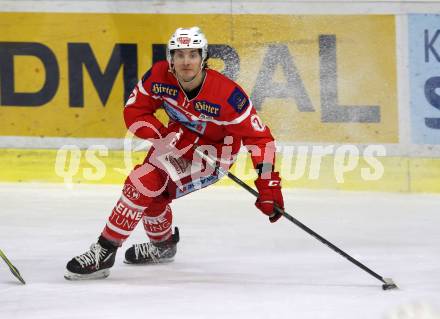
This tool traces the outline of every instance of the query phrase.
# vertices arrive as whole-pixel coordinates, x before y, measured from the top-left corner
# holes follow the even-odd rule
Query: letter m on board
[[[69,82],[70,86],[69,97],[69,105],[72,107],[84,107],[84,101],[83,65],[87,69],[93,84],[103,105],[105,106],[121,66],[123,67],[124,101],[127,100],[137,80],[137,48],[136,44],[116,44],[113,49],[112,53],[104,72],[102,72],[90,46],[88,43],[68,43],[69,74]]]

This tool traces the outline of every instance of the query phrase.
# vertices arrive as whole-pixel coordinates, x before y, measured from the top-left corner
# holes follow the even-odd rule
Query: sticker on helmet
[[[191,39],[188,37],[178,37],[177,40],[177,42],[183,45],[186,45],[190,43]]]

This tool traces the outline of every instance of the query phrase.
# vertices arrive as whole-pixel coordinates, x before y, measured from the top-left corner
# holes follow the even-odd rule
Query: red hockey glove
[[[262,179],[262,177],[270,173],[267,173],[260,175],[255,182],[259,195],[255,203],[256,207],[269,217],[270,222],[273,223],[277,221],[277,220],[283,215],[275,210],[275,205],[284,210],[284,205],[283,198],[281,190],[281,180],[277,172],[271,172],[269,178]]]

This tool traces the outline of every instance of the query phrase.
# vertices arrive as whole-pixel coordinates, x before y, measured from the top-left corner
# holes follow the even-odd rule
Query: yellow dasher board
[[[398,143],[398,128],[396,70],[395,17],[391,15],[298,15],[153,14],[0,13],[0,78],[0,135],[89,138],[123,138],[126,131],[122,117],[123,105],[133,86],[154,61],[164,58],[165,44],[176,27],[198,25],[204,30],[210,43],[211,67],[223,72],[245,88],[266,124],[270,126],[276,138],[283,142],[382,143]],[[159,113],[160,118],[165,119],[165,114]]]

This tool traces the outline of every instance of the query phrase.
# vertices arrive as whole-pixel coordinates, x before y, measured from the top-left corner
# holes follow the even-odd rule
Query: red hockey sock
[[[152,242],[160,242],[168,239],[172,234],[171,226],[172,224],[172,211],[169,205],[168,205],[170,201],[165,199],[159,199],[152,202],[148,208],[144,212],[142,221],[147,235]]]
[[[146,206],[135,205],[132,201],[130,201],[123,193],[115,206],[112,211],[112,212],[102,233],[102,236],[120,246],[130,235],[135,228],[142,217]]]
[[[153,199],[145,196],[138,192],[129,178],[127,178],[124,185],[121,197],[117,202],[113,209],[105,227],[101,235],[116,245],[121,246],[124,241],[128,238],[139,222],[142,218],[144,212],[153,200]]]
[[[136,176],[136,171],[141,165],[137,165],[125,182],[121,196],[114,208],[101,235],[116,245],[120,246],[130,235],[144,215],[145,211],[152,211],[154,216],[160,215],[160,213],[156,213],[158,209],[164,211],[166,206],[170,202],[162,196],[154,197],[155,191],[159,190],[165,185],[166,181],[159,169],[148,170],[141,176]],[[145,189],[153,191],[145,193]],[[140,190],[134,185],[140,185]],[[163,227],[163,223],[159,224]]]

